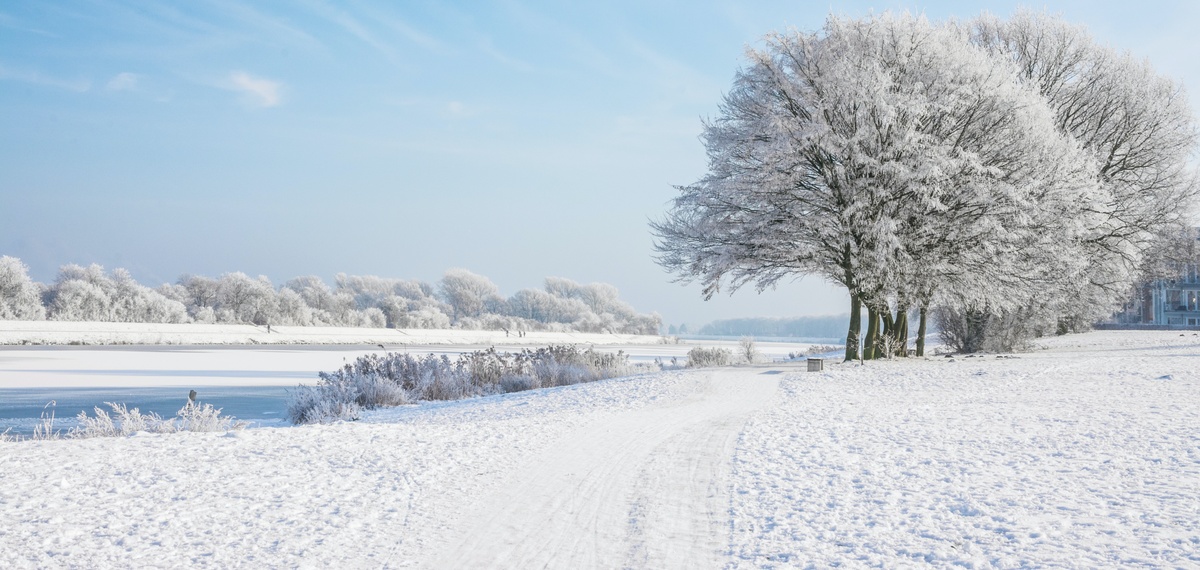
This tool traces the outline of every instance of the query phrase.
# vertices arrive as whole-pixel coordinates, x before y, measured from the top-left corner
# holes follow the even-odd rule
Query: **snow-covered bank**
[[[659,336],[616,334],[545,332],[530,331],[519,337],[516,332],[451,329],[409,329],[273,326],[268,330],[266,326],[215,324],[165,324],[53,321],[0,321],[0,345],[64,345],[163,344],[167,345],[230,344],[354,344],[402,346],[409,345],[490,345],[499,343],[521,345],[574,344],[608,345],[617,344],[655,344],[663,341]]]
[[[825,373],[808,373],[790,365],[670,372],[548,390],[384,410],[353,423],[208,434],[141,435],[128,438],[0,444],[0,559],[0,567],[449,567],[457,564],[546,568],[671,567],[790,568],[812,566],[1116,567],[1121,566],[1195,567],[1200,559],[1200,337],[1163,333],[1113,331],[1047,340],[1045,349],[1013,358],[982,356],[827,365]]]

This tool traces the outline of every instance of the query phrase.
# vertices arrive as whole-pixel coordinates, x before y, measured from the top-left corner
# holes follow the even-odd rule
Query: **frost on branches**
[[[48,287],[32,281],[24,264],[14,257],[0,257],[0,320],[44,320],[158,323],[244,323],[281,326],[323,326],[387,328],[505,330],[516,336],[524,331],[578,332],[657,335],[662,319],[656,314],[640,314],[619,298],[617,287],[599,282],[583,285],[567,279],[547,277],[544,290],[524,289],[505,299],[490,279],[463,269],[449,269],[436,287],[422,281],[338,274],[333,289],[317,276],[294,277],[278,288],[265,276],[252,277],[240,272],[227,273],[215,278],[192,275],[181,276],[176,283],[151,289],[137,283],[128,271],[119,268],[107,273],[99,264],[86,267],[72,264],[61,266],[57,280]]]
[[[1112,305],[1101,293],[1129,281],[1128,264],[1167,218],[1155,217],[1157,207],[1144,201],[1165,201],[1195,192],[1179,154],[1163,159],[1161,175],[1117,175],[1111,156],[1100,156],[1116,139],[1095,134],[1102,124],[1082,129],[1095,135],[1086,140],[1070,129],[1083,119],[1051,98],[1018,57],[986,40],[984,20],[976,26],[936,23],[915,16],[886,14],[859,19],[831,17],[821,33],[768,34],[764,49],[748,50],[746,67],[738,72],[716,118],[706,122],[703,137],[709,156],[709,172],[696,183],[682,187],[666,217],[653,223],[659,263],[686,281],[700,280],[707,296],[753,283],[760,291],[789,276],[816,275],[846,287],[852,300],[845,355],[848,360],[906,353],[909,309],[919,314],[918,355],[923,351],[926,314],[932,305],[963,312],[1021,314],[1035,306],[1064,315],[1067,301]],[[1153,177],[1171,197],[1138,197],[1151,190],[1144,180]],[[860,348],[860,310],[866,307],[866,345]],[[1193,141],[1185,136],[1171,149],[1190,149]]]

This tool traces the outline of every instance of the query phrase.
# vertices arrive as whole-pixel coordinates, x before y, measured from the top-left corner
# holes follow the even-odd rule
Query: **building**
[[[1200,328],[1200,228],[1190,232],[1186,238],[1176,243],[1178,247],[1171,253],[1174,260],[1163,264],[1165,271],[1159,271],[1160,275],[1174,275],[1174,277],[1154,280],[1142,283],[1135,287],[1132,297],[1104,328]]]
[[[1200,277],[1197,264],[1187,264],[1177,279],[1156,281],[1146,287],[1151,297],[1149,304],[1151,323],[1172,326],[1185,326],[1192,327],[1200,325]]]

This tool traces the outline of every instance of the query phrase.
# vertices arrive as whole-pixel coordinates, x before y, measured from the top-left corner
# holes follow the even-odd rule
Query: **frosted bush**
[[[68,437],[84,439],[88,438],[126,436],[140,432],[158,433],[227,431],[244,429],[249,424],[228,416],[222,416],[220,408],[215,408],[210,404],[196,404],[190,402],[178,411],[174,418],[166,419],[154,413],[143,414],[136,408],[129,409],[125,404],[105,402],[112,410],[112,414],[99,407],[94,407],[95,417],[89,417],[86,412],[82,412],[77,416],[78,426],[67,433]]]
[[[622,351],[615,354],[579,349],[573,346],[552,346],[518,353],[501,353],[491,349],[465,354],[452,362],[446,355],[417,357],[407,354],[366,355],[332,373],[321,373],[317,386],[298,388],[288,401],[288,417],[295,423],[324,423],[332,421],[358,419],[361,410],[400,405],[414,401],[448,400],[548,387],[571,385],[631,374],[639,370],[628,363],[628,357]]]
[[[410,399],[407,390],[400,384],[392,381],[373,371],[364,371],[349,365],[332,373],[320,373],[320,382],[315,386],[301,386],[288,397],[287,410],[289,420],[296,424],[313,423],[328,423],[341,420],[348,421],[356,420],[363,409],[402,405],[408,403]]]
[[[576,364],[563,364],[551,361],[537,364],[534,369],[533,374],[541,387],[567,386],[590,381],[589,369],[584,366]]]
[[[532,377],[521,375],[506,375],[500,379],[499,385],[501,393],[508,393],[524,391],[539,388]]]
[[[241,422],[229,416],[221,416],[221,408],[215,408],[210,404],[193,404],[189,403],[177,412],[177,416],[170,423],[174,425],[173,431],[209,432],[238,430],[246,428],[249,422]]]
[[[713,348],[695,347],[688,352],[688,362],[687,366],[691,368],[728,366],[732,362],[733,354],[731,350],[720,348]]]
[[[749,364],[752,364],[761,360],[761,354],[757,349],[755,339],[751,336],[743,336],[739,342],[739,357]]]
[[[110,437],[128,435],[138,432],[166,433],[175,431],[173,424],[155,413],[141,414],[138,408],[129,409],[124,404],[105,402],[113,410],[111,415],[100,407],[94,407],[95,417],[90,417],[84,412],[80,412],[77,418],[79,424],[68,433],[68,437],[77,438]]]
[[[301,386],[290,395],[287,405],[288,419],[295,424],[330,423],[337,421],[351,421],[359,419],[362,409],[353,399],[341,397],[334,391],[320,387]]]

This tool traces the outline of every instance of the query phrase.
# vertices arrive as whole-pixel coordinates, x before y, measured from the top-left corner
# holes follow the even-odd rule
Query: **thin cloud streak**
[[[104,88],[109,91],[132,91],[138,89],[139,79],[139,75],[129,72],[122,72],[111,78]]]
[[[280,104],[282,84],[278,82],[253,76],[244,72],[231,72],[228,78],[228,89],[241,92],[247,95],[253,104],[264,107],[273,107]]]
[[[69,80],[50,76],[35,70],[15,69],[0,63],[0,80],[8,80],[40,86],[50,87],[82,93],[91,90],[91,82],[85,79]]]
[[[308,7],[318,15],[335,24],[351,35],[375,50],[394,65],[403,65],[403,60],[394,47],[376,37],[370,30],[351,14],[320,1],[307,2]]]

